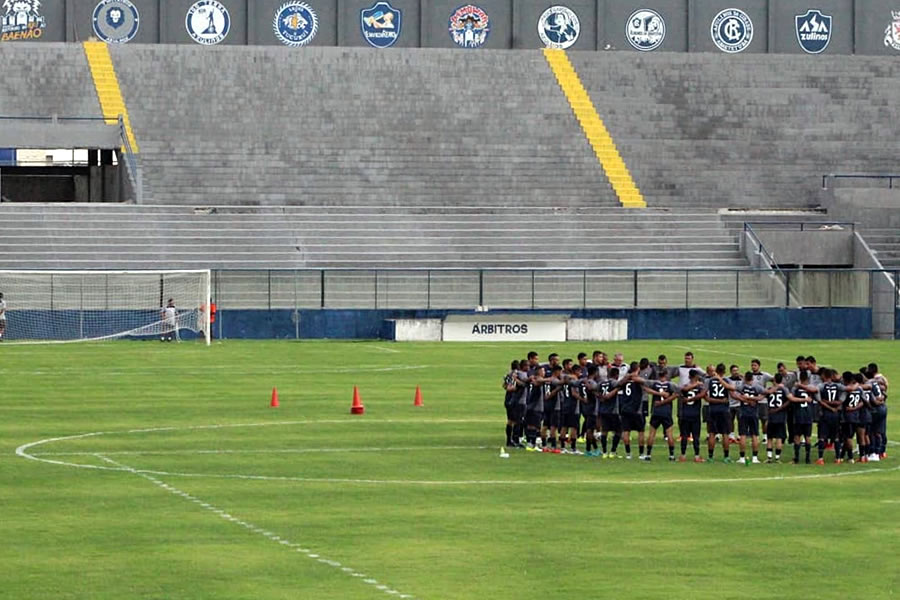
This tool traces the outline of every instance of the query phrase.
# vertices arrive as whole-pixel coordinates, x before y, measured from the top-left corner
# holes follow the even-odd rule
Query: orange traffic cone
[[[353,393],[353,398],[352,405],[350,410],[351,414],[364,414],[364,407],[361,402],[360,397],[357,386],[354,386]]]
[[[273,387],[270,406],[273,407],[279,407],[279,402],[277,388]]]
[[[414,407],[424,407],[423,401],[422,394],[419,386],[417,386],[415,392]]]

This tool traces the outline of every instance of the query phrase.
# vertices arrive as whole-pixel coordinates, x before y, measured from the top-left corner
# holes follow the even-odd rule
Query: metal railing
[[[0,121],[47,121],[54,122],[77,121],[100,121],[104,122],[107,120],[103,117],[62,116],[55,114],[50,115],[39,116],[35,115],[16,116],[6,115],[0,115]]]
[[[896,179],[900,179],[900,174],[865,174],[861,173],[857,174],[840,174],[830,173],[822,176],[822,188],[828,190],[829,186],[828,184],[829,180],[846,179],[861,179],[888,180],[888,189],[893,189],[893,181]]]
[[[343,269],[271,270],[213,270],[212,293],[220,309],[347,309],[472,310],[482,306],[491,310],[676,309],[709,308],[857,307],[870,307],[872,303],[873,278],[886,270],[848,269],[693,269],[671,268],[649,269]]]
[[[785,305],[789,306],[791,302],[790,288],[787,276],[778,265],[774,258],[769,252],[754,230],[752,224],[745,222],[743,228],[746,235],[754,245],[762,263],[771,271],[775,274],[783,289],[785,294]]]
[[[131,184],[134,195],[134,200],[136,204],[143,204],[143,196],[142,175],[138,158],[134,152],[129,140],[126,129],[123,115],[119,114],[118,119],[119,132],[122,142],[122,152],[126,169],[127,175]]]
[[[848,230],[855,233],[855,223],[843,221],[814,221],[810,222],[802,221],[754,221],[744,223],[746,231],[748,226],[759,229],[777,229],[793,231],[832,231]]]

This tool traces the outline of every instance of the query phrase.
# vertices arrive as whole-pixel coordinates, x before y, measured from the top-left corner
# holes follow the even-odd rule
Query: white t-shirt
[[[166,306],[164,310],[165,320],[169,323],[175,324],[176,319],[176,311],[175,307]]]
[[[6,309],[7,305],[5,300],[4,299],[0,299],[0,320],[6,320]]]

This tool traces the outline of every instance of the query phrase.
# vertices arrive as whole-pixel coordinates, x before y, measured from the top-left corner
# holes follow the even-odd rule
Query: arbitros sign
[[[443,321],[443,341],[566,341],[567,315],[544,315],[510,314],[494,315],[475,314],[471,315],[450,315]]]

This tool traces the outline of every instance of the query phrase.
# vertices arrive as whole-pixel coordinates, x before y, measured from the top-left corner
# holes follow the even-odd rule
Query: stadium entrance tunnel
[[[0,117],[0,165],[0,202],[119,202],[127,199],[126,179],[120,168],[123,162],[120,158],[121,135],[119,125],[109,125],[99,119],[42,119]]]

